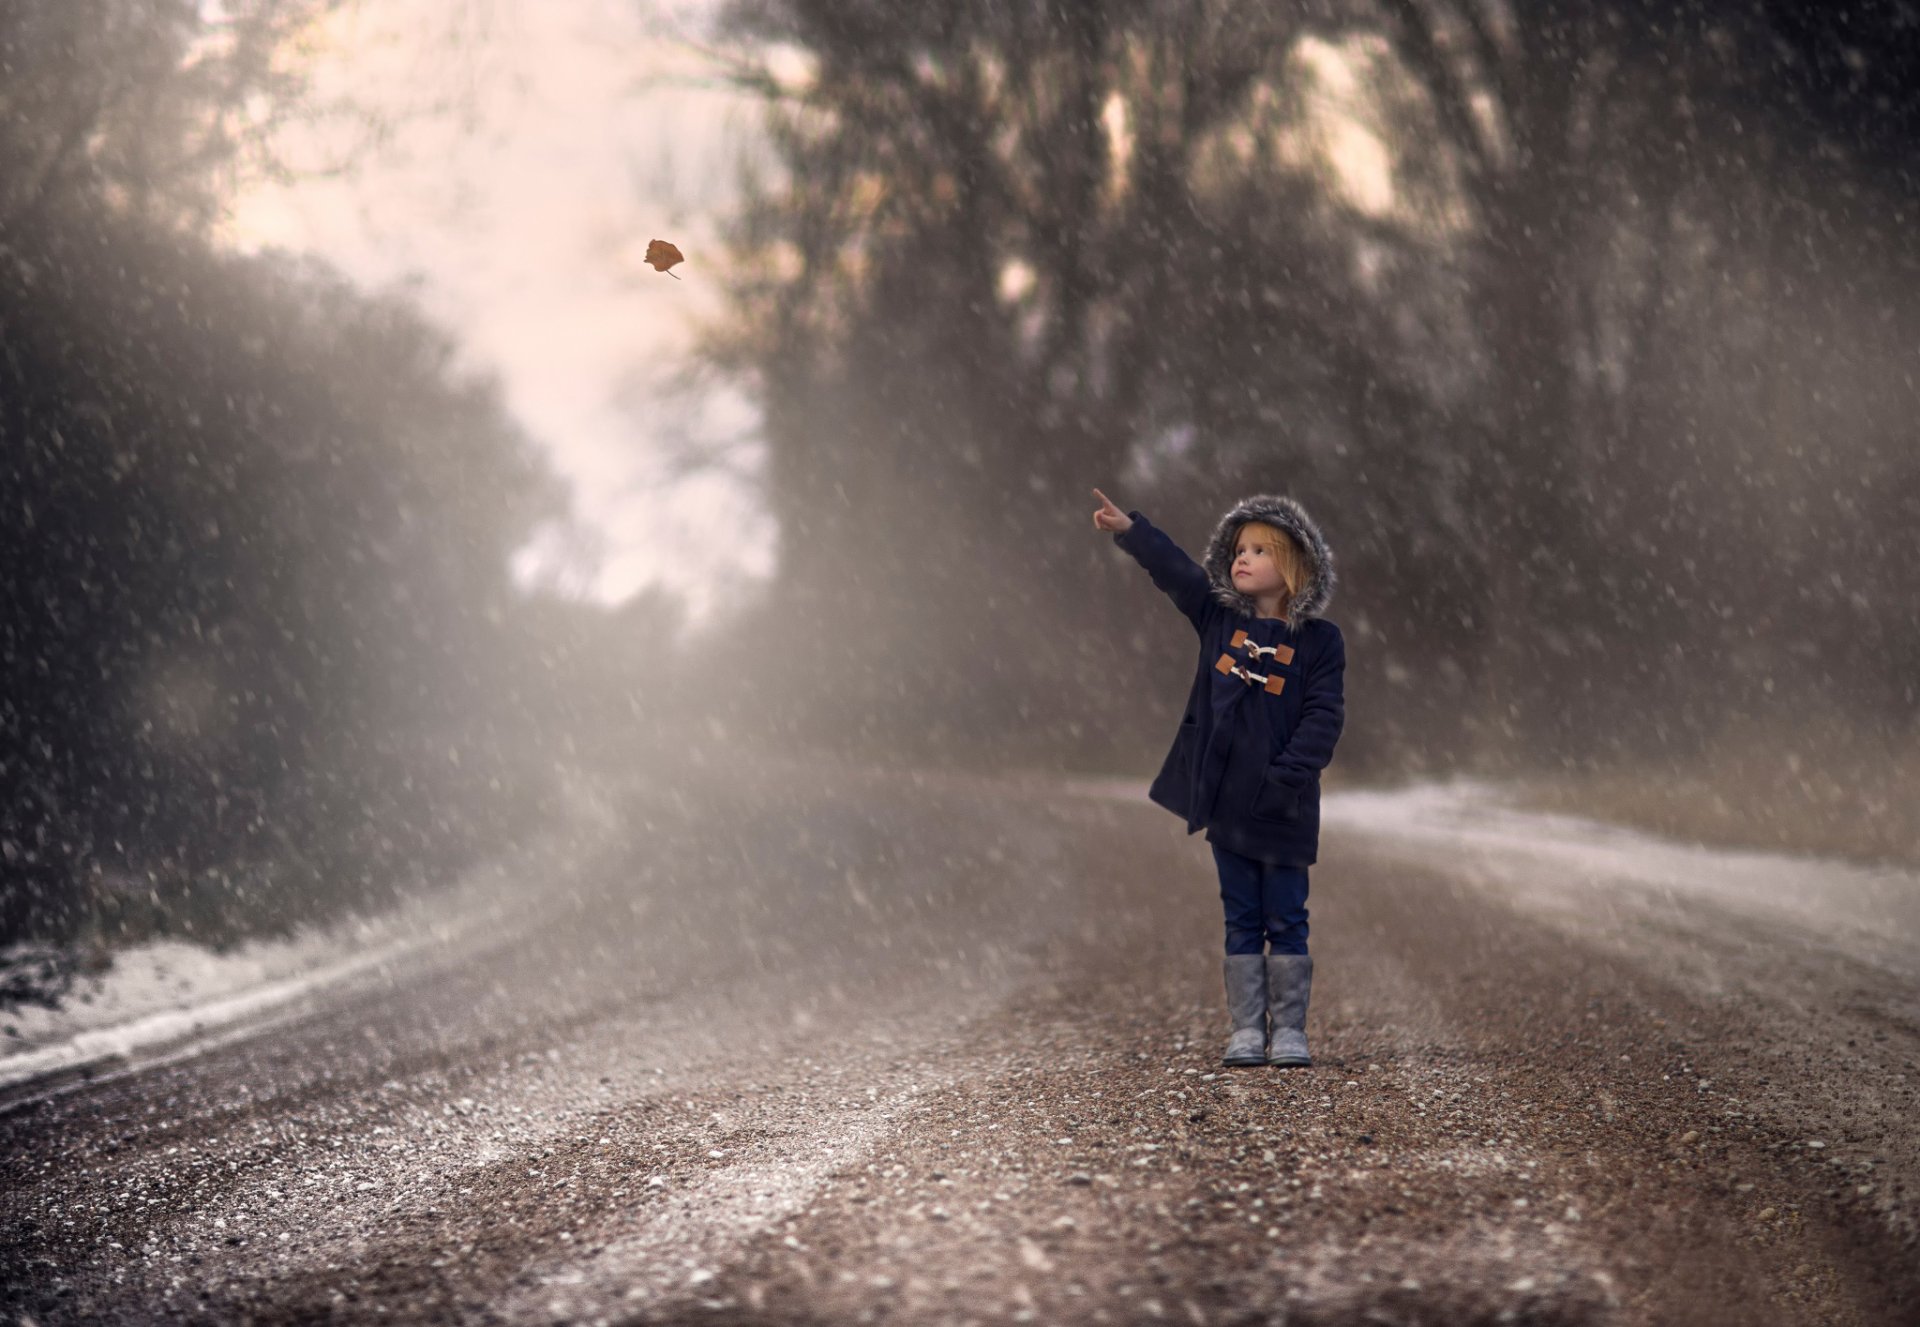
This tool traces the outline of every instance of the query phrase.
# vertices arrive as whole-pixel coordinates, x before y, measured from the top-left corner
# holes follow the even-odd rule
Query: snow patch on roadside
[[[0,1058],[0,1087],[11,1086],[51,1072],[168,1041],[271,1009],[308,991],[394,959],[424,941],[380,936],[384,928],[369,924],[281,940],[249,942],[224,955],[174,940],[155,941],[120,953],[104,975],[77,977],[62,1008],[23,1007],[5,1015],[6,1038]]]
[[[1808,945],[1821,945],[1897,974],[1920,975],[1920,873],[1787,853],[1731,850],[1674,840],[1600,821],[1515,807],[1499,784],[1462,779],[1387,790],[1353,790],[1330,795],[1323,801],[1323,826],[1360,832],[1376,843],[1398,845],[1441,868],[1461,868],[1479,883],[1496,885],[1521,904],[1584,926],[1609,925],[1630,938],[1633,922],[1649,918],[1681,932],[1711,923],[1691,906],[1700,902],[1795,933]]]
[[[549,878],[558,849],[546,840],[508,861],[483,866],[449,888],[414,897],[378,916],[346,919],[324,928],[304,928],[287,938],[249,940],[224,953],[169,938],[115,952],[111,967],[99,974],[77,975],[58,1009],[26,1004],[0,1013],[0,1091],[83,1066],[131,1056],[264,1017],[313,993],[434,949],[450,951],[472,936],[507,933],[505,923],[539,900],[526,898],[526,872],[512,861],[543,861]],[[572,789],[570,823],[556,839],[576,859],[618,824],[604,798],[583,784]]]
[[[1648,917],[1681,933],[1705,924],[1693,905],[1703,902],[1802,936],[1806,943],[1849,955],[1903,976],[1920,976],[1920,872],[1776,852],[1739,851],[1674,840],[1602,821],[1518,807],[1501,784],[1458,777],[1383,789],[1351,789],[1323,794],[1321,827],[1336,834],[1350,832],[1425,864],[1498,889],[1518,903],[1571,924],[1606,927],[1626,941]],[[1145,786],[1135,779],[1085,778],[1066,780],[1067,791],[1084,796],[1146,804]],[[1323,841],[1322,867],[1338,865],[1338,848]]]

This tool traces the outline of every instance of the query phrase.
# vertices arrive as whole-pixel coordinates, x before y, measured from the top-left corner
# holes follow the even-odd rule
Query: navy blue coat
[[[1191,623],[1198,635],[1196,672],[1174,741],[1149,789],[1150,800],[1184,818],[1189,834],[1206,828],[1208,841],[1262,861],[1303,866],[1316,862],[1320,816],[1320,771],[1329,764],[1344,724],[1344,640],[1333,621],[1303,614],[1297,601],[1286,619],[1254,616],[1251,601],[1194,562],[1170,537],[1133,510],[1132,527],[1114,535],[1115,543],[1136,559]],[[1298,539],[1319,560],[1317,593],[1300,596],[1311,609],[1324,602],[1331,587],[1331,560],[1317,531],[1305,523],[1310,538]],[[1224,521],[1209,551],[1209,563],[1226,563],[1239,521]],[[1271,505],[1255,517],[1274,520]]]

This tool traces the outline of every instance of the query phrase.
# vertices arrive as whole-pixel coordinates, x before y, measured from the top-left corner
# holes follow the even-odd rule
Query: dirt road
[[[1852,953],[1845,937],[1738,906],[1738,894],[1638,893],[1342,822],[1334,794],[1312,887],[1312,1070],[1223,1070],[1218,901],[1206,845],[1157,808],[1099,785],[787,766],[757,756],[618,791],[619,846],[525,886],[536,907],[465,948],[343,988],[305,1016],[156,1068],[49,1096],[17,1095],[0,1116],[0,1309],[32,1323],[257,1322],[664,1323],[965,1322],[1894,1324],[1920,1321],[1916,1119],[1920,1024],[1910,944]]]

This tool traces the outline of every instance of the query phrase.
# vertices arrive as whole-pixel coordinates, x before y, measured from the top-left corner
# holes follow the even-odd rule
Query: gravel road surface
[[[863,769],[745,755],[610,789],[621,832],[524,880],[525,907],[456,945],[353,977],[294,1018],[123,1074],[0,1099],[0,1310],[11,1322],[53,1323],[964,1323],[1903,1324],[1920,1322],[1917,1113],[1920,983],[1901,911],[1867,940],[1742,900],[1736,879],[1699,894],[1614,888],[1541,858],[1370,830],[1332,794],[1312,891],[1312,1069],[1224,1069],[1218,891],[1206,845],[1134,788],[1051,779]]]

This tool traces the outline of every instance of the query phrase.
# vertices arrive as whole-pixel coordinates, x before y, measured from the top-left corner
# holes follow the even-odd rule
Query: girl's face
[[[1286,584],[1270,536],[1258,531],[1244,531],[1237,536],[1231,573],[1234,589],[1255,598],[1286,591]]]

